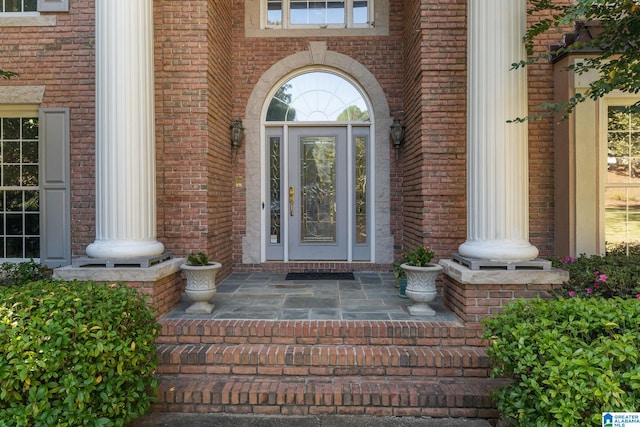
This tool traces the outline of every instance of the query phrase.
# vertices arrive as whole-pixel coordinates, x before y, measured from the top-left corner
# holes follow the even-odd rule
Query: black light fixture
[[[236,152],[242,141],[244,136],[244,128],[241,119],[237,119],[232,122],[230,127],[231,143],[232,147],[233,157],[235,157]]]
[[[399,159],[399,150],[402,144],[404,139],[405,127],[398,118],[395,118],[392,125],[390,126],[391,132],[390,132],[394,147],[396,150],[396,161],[400,160]]]

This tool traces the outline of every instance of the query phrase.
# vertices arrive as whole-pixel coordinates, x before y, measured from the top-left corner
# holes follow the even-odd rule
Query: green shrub
[[[43,265],[36,263],[32,258],[30,261],[14,263],[8,262],[3,263],[0,267],[0,286],[20,286],[31,282],[49,279],[51,276],[51,269]]]
[[[154,341],[158,330],[158,324],[142,297],[134,290],[116,284],[108,285],[80,282],[41,281],[18,287],[0,287],[0,426],[120,426],[148,411],[158,381],[151,376],[157,365]]]
[[[567,297],[597,297],[608,298],[619,297],[640,299],[640,254],[634,253],[627,255],[619,251],[615,251],[603,256],[595,255],[591,256],[581,255],[577,258],[568,257],[559,259],[552,259],[554,266],[569,271],[570,279],[559,289],[555,291],[556,295]]]
[[[634,412],[640,408],[640,304],[636,299],[561,298],[553,300],[521,300],[506,307],[504,313],[484,321],[484,336],[490,343],[488,351],[494,366],[494,375],[512,379],[511,384],[497,392],[497,406],[503,417],[512,419],[517,426],[600,426],[602,411]]]

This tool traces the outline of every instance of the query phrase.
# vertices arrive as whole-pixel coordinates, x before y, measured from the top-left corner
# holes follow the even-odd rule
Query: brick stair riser
[[[309,378],[304,377],[286,378],[264,377],[183,375],[177,376],[161,375],[157,402],[154,406],[155,411],[212,412],[269,414],[355,414],[405,416],[496,418],[497,414],[490,396],[492,389],[504,385],[504,380],[480,379],[447,379],[404,377],[385,379],[377,377]]]
[[[380,321],[279,321],[235,320],[162,320],[162,329],[157,341],[160,344],[253,344],[324,345],[437,346],[485,346],[486,342],[481,339],[481,326],[476,324],[459,325],[436,322]]]
[[[191,373],[265,375],[306,375],[329,376],[362,375],[403,376],[410,375],[487,377],[489,373],[489,363],[485,348],[470,347],[452,348],[323,346],[253,345],[244,344],[235,346],[225,345],[180,344],[178,345],[158,345],[158,352],[160,363],[159,373]]]
[[[161,364],[158,369],[160,385],[154,411],[239,413],[295,415],[315,415],[332,414],[486,418],[497,419],[497,411],[489,395],[503,381],[489,378],[489,361],[479,325],[449,322],[327,321],[187,320],[165,320],[158,341],[158,354]]]

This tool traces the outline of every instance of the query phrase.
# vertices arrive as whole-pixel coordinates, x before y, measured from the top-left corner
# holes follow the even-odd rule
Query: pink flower
[[[594,286],[594,288],[598,289],[600,286],[600,282],[595,282],[593,286]]]
[[[568,293],[569,297],[572,297],[572,299],[575,295],[576,294],[575,291],[569,291]],[[639,297],[640,299],[640,294]]]
[[[599,275],[597,280],[601,282],[605,282],[608,278],[609,277],[605,274],[601,274]]]
[[[571,256],[568,256],[561,259],[561,261],[562,263],[567,264],[575,262],[575,258]]]
[[[593,293],[593,289],[591,288],[587,288],[586,291],[587,294],[591,294]]]
[[[640,294],[638,294],[637,293],[636,298],[640,300]]]

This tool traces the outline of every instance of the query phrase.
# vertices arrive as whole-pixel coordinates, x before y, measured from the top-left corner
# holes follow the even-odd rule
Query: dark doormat
[[[287,273],[285,280],[355,280],[354,274],[351,272],[342,272],[338,273],[332,272],[303,272],[301,273]]]

